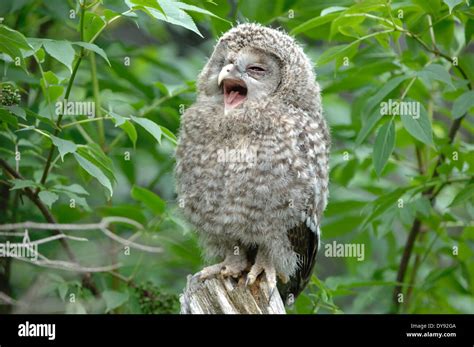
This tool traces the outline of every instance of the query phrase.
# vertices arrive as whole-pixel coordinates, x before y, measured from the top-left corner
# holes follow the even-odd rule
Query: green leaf
[[[56,124],[50,119],[40,115],[34,112],[27,108],[25,111],[27,115],[36,119],[42,122],[47,124],[53,128],[56,128]]]
[[[129,300],[129,296],[128,292],[120,292],[111,290],[107,290],[102,293],[102,295],[106,304],[106,312],[109,312],[121,306]]]
[[[54,102],[62,96],[64,92],[64,88],[63,86],[55,85],[50,85],[47,89],[47,94],[50,102],[52,103]]]
[[[63,64],[68,68],[71,73],[72,71],[72,64],[74,59],[75,53],[71,43],[67,41],[56,41],[47,39],[43,39],[43,46],[48,54]]]
[[[42,39],[36,38],[25,38],[32,49],[32,51],[28,53],[33,53],[33,54],[37,52],[41,49],[42,45]]]
[[[233,23],[229,21],[221,17],[220,17],[213,13],[205,9],[192,5],[190,5],[186,3],[175,1],[176,2],[172,2],[177,5],[180,9],[203,14],[216,18],[228,23],[232,24]],[[162,0],[158,1],[161,3]]]
[[[417,76],[425,79],[430,83],[435,80],[440,81],[454,88],[452,81],[451,76],[447,70],[441,65],[437,64],[430,64],[422,69],[421,71],[417,72]]]
[[[345,57],[345,56],[350,57],[354,55],[357,51],[359,45],[359,41],[355,41],[347,45],[340,45],[332,47],[328,49],[321,55],[317,61],[317,65],[320,66],[325,64],[331,61]]]
[[[87,11],[85,14],[84,19],[84,36],[83,40],[86,41],[91,41],[94,36],[107,25],[104,19],[98,15],[92,12]]]
[[[162,126],[160,126],[160,127],[162,131],[162,135],[175,145],[177,145],[177,139],[175,135],[168,129]]]
[[[344,31],[351,31],[348,36],[357,38],[361,35],[358,35],[358,30],[363,22],[365,21],[366,17],[362,16],[349,16],[342,14],[337,18],[331,22],[331,25],[329,37],[330,42],[338,32],[339,32],[345,35]]]
[[[25,70],[24,57],[21,49],[28,51],[32,49],[25,37],[19,32],[0,24],[0,51],[5,53],[12,58],[16,65],[17,58],[21,67]]]
[[[473,107],[474,107],[474,91],[467,91],[456,99],[453,105],[452,113],[454,118],[456,119],[461,117],[466,113]]]
[[[50,71],[46,71],[45,73],[44,71],[44,80],[46,84],[45,83],[45,87],[49,87],[50,85],[54,85],[59,84],[59,79],[54,72]]]
[[[472,19],[468,19],[465,25],[465,45],[468,46],[474,33],[474,20]]]
[[[95,165],[94,164],[77,153],[73,153],[74,156],[81,167],[92,176],[96,178],[101,184],[109,190],[111,196],[113,195],[113,191],[112,186],[110,181],[104,173]]]
[[[414,201],[414,206],[416,210],[416,211],[420,212],[423,216],[428,217],[430,213],[432,206],[431,208],[431,204],[428,198],[424,196],[421,196],[421,197]]]
[[[75,183],[67,186],[59,184],[60,185],[55,185],[52,189],[52,190],[69,192],[74,193],[80,195],[89,195],[89,194],[83,187],[78,184]]]
[[[111,110],[109,110],[108,113],[113,119],[116,127],[119,126],[120,126],[125,123],[126,119],[126,118],[116,113]]]
[[[145,188],[134,185],[132,188],[131,193],[132,198],[136,200],[141,202],[155,214],[160,215],[165,211],[166,204],[160,197],[153,192]]]
[[[162,132],[161,127],[154,122],[146,118],[140,118],[132,116],[131,115],[131,119],[142,127],[148,132],[161,144],[161,140]]]
[[[120,128],[124,130],[127,134],[132,143],[134,148],[136,147],[137,136],[137,132],[134,125],[130,121],[126,120],[125,120],[123,124],[120,125]]]
[[[65,301],[67,293],[68,293],[69,289],[69,287],[67,283],[65,282],[60,282],[62,283],[58,283],[57,288],[59,297],[60,297],[63,302]]]
[[[0,42],[2,45],[6,45],[15,47],[19,49],[31,50],[32,48],[24,36],[19,32],[10,28],[0,24]]]
[[[75,153],[77,149],[77,145],[74,143],[68,140],[64,140],[55,136],[51,135],[51,139],[54,145],[58,148],[61,158],[62,161],[64,161],[64,156],[69,153]]]
[[[64,87],[60,85],[59,84],[59,78],[51,71],[46,71],[44,74],[44,78],[41,78],[40,83],[43,88],[47,91],[47,97],[48,95],[47,101],[51,103],[53,103],[60,97],[61,97],[64,91]]]
[[[6,106],[7,109],[12,113],[18,117],[23,118],[21,119],[26,120],[26,113],[24,109],[18,106],[14,105],[15,106]]]
[[[84,48],[88,50],[96,53],[102,57],[108,64],[110,66],[111,66],[110,62],[104,50],[96,45],[92,43],[84,42],[73,42],[73,44]]]
[[[85,211],[92,212],[92,211],[88,204],[86,199],[83,197],[69,191],[64,191],[60,191],[60,192],[68,196],[70,200],[74,200],[75,205],[81,206]],[[69,204],[71,203],[70,201]]]
[[[370,133],[375,126],[378,122],[383,116],[379,109],[377,107],[371,114],[367,120],[362,127],[362,128],[357,135],[356,142],[356,146],[360,146],[361,144]]]
[[[129,7],[133,7],[133,5],[136,5],[148,7],[155,9],[161,12],[163,12],[163,9],[162,9],[158,0],[125,0],[125,2]]]
[[[470,183],[472,184],[469,184],[463,189],[458,193],[449,206],[450,207],[465,203],[470,200],[474,197],[474,184]]]
[[[27,188],[37,188],[41,185],[33,181],[25,179],[11,179],[10,182],[11,184],[12,182],[13,186],[10,190],[22,189]]]
[[[426,110],[424,106],[420,103],[420,113],[418,118],[410,115],[401,115],[401,119],[405,129],[414,137],[420,141],[428,145],[433,146],[433,136],[431,123]]]
[[[164,0],[160,0],[159,2],[151,0],[125,0],[126,4],[132,9],[137,9],[142,10],[151,16],[159,20],[183,27],[194,32],[200,36],[203,37],[190,15],[180,8],[180,3],[176,1]]]
[[[382,171],[394,149],[395,145],[395,128],[393,118],[381,127],[378,132],[375,141],[373,152],[373,162],[375,170],[378,176],[380,176]]]
[[[38,196],[42,202],[46,204],[49,207],[47,208],[51,208],[52,204],[58,200],[59,196],[55,193],[48,191],[40,191],[38,195]]]
[[[104,9],[103,14],[104,19],[108,22],[109,21],[114,18],[117,17],[121,16],[121,14],[112,10],[108,9]]]
[[[325,16],[332,13],[337,12],[343,11],[347,9],[347,7],[337,6],[332,6],[327,8],[326,8],[321,11],[320,16]]]
[[[401,75],[403,76],[398,76],[393,78],[388,81],[379,89],[377,93],[368,100],[365,108],[365,112],[372,112],[373,108],[380,104],[383,99],[388,95],[404,81],[413,76],[405,75]]]
[[[18,127],[18,118],[13,116],[10,112],[10,111],[2,107],[0,107],[0,121],[4,122],[11,125],[16,128]]]
[[[99,145],[94,143],[91,143],[87,145],[79,145],[77,151],[81,156],[89,161],[99,168],[107,177],[111,182],[116,182],[115,172],[112,160],[104,153]]]
[[[443,0],[443,1],[449,8],[449,12],[451,15],[453,8],[462,3],[463,3],[464,0]]]
[[[300,33],[309,31],[310,30],[330,22],[339,16],[339,13],[333,13],[329,14],[324,14],[326,15],[321,14],[321,16],[313,18],[299,25],[292,30],[291,30],[290,34],[292,35],[296,35]]]

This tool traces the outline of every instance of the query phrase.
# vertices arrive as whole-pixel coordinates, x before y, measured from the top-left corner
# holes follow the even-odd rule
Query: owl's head
[[[282,31],[262,26],[258,24],[241,24],[231,29],[220,38],[211,57],[198,78],[198,98],[222,104],[228,110],[241,107],[247,103],[255,103],[263,105],[277,101],[303,109],[313,110],[319,103],[319,87],[315,81],[315,77],[311,63],[301,48],[292,38]]]
[[[278,58],[273,55],[252,47],[245,47],[237,52],[229,51],[224,60],[223,66],[220,71],[216,82],[218,87],[217,94],[222,96],[224,104],[226,110],[232,109],[238,107],[247,100],[259,101],[266,98],[276,90],[281,80],[280,65]]]

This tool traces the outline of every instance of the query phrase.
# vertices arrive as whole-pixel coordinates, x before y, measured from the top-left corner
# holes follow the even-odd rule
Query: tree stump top
[[[181,308],[181,314],[286,314],[285,308],[277,289],[269,299],[269,288],[267,283],[264,279],[249,287],[245,286],[242,280],[238,281],[232,278],[226,278],[218,277],[202,281],[195,277],[189,275],[186,288],[180,298]]]

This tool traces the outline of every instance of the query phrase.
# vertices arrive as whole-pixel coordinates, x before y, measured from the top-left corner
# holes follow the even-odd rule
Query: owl
[[[202,280],[218,275],[244,279],[247,285],[253,284],[264,275],[272,291],[278,287],[284,301],[294,298],[304,289],[310,279],[320,241],[320,223],[328,198],[328,161],[330,146],[330,134],[322,112],[320,88],[315,79],[312,63],[295,40],[282,31],[252,23],[237,25],[219,39],[211,56],[197,79],[197,100],[182,116],[176,155],[175,174],[178,198],[185,217],[195,228],[205,255],[210,259],[220,259],[219,263],[206,267],[197,274]]]

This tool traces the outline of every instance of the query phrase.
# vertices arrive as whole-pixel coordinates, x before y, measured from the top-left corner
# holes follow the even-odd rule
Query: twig
[[[34,192],[30,188],[26,187],[23,190],[27,197],[36,205],[43,215],[48,222],[54,224],[58,224],[55,218],[48,209]],[[82,279],[84,286],[90,290],[94,296],[100,295],[98,289],[92,281],[90,274],[87,273],[83,275]],[[16,171],[4,160],[0,157],[0,165],[11,177],[19,179],[25,179]],[[60,239],[60,243],[64,249],[67,255],[72,262],[77,262],[75,256],[66,240],[67,239]],[[57,235],[63,235],[63,233],[56,228],[51,230]]]
[[[44,259],[46,260],[37,260],[35,261],[27,258],[19,257],[12,257],[18,260],[24,261],[35,265],[57,269],[76,272],[83,273],[87,273],[108,272],[120,268],[122,264],[115,264],[103,266],[95,267],[89,267],[78,265],[80,264],[64,261]]]
[[[76,241],[89,241],[88,239],[84,238],[71,236],[63,234],[58,234],[60,235],[55,235],[37,240],[28,242],[28,244],[33,245],[38,245],[54,241],[60,239],[68,239]],[[6,232],[0,232],[1,237],[2,236],[16,236],[18,237],[26,235],[24,233],[14,232],[10,233]],[[24,243],[9,243],[11,244],[24,245]]]
[[[62,223],[42,223],[29,221],[17,223],[0,224],[0,230],[30,229],[55,230],[91,230],[96,229],[107,228],[110,224],[115,223],[123,223],[127,224],[132,225],[138,229],[143,229],[142,225],[134,220],[128,218],[116,216],[112,216],[108,217],[105,217],[98,223],[74,224]]]
[[[0,230],[7,230],[28,229],[30,232],[36,229],[43,230],[61,230],[76,231],[99,230],[111,239],[125,246],[152,253],[160,253],[163,251],[161,247],[156,247],[148,246],[136,243],[132,240],[133,237],[129,239],[125,239],[112,232],[108,229],[111,224],[116,223],[123,223],[134,226],[138,229],[142,230],[143,226],[139,223],[131,219],[117,216],[112,216],[110,217],[105,217],[98,223],[76,224],[44,223],[32,222],[30,221],[18,223],[0,224]],[[62,234],[56,236],[56,239],[64,238],[66,235]]]
[[[0,306],[2,301],[8,305],[15,306],[26,306],[26,304],[20,302],[14,299],[8,295],[4,292],[0,291]]]

